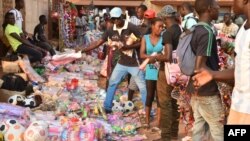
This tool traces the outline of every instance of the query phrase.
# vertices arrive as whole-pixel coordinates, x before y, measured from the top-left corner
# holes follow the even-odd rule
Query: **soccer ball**
[[[8,103],[9,103],[13,105],[18,105],[18,103],[22,103],[25,99],[25,97],[21,95],[14,95],[10,97],[9,96]]]
[[[125,113],[133,111],[134,107],[134,105],[132,101],[126,101],[126,102],[122,104],[123,109]]]
[[[123,112],[123,108],[119,102],[115,100],[113,100],[113,101],[112,105],[113,103],[112,110],[114,112]]]
[[[35,99],[33,99],[35,98],[31,96],[31,97],[25,99],[24,102],[24,107],[28,107],[33,108],[37,106],[36,103]]]
[[[35,121],[33,122],[32,122],[25,132],[24,135],[24,140],[27,141],[46,141],[46,140],[48,137],[48,130],[49,126],[46,122],[42,121]]]
[[[23,141],[23,136],[25,129],[22,125],[15,120],[11,119],[4,121],[2,126],[1,124],[0,130],[3,134],[5,139],[17,141]]]

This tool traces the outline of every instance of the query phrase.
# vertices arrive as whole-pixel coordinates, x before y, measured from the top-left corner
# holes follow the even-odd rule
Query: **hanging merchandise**
[[[58,40],[63,40],[63,44],[67,47],[75,47],[76,45],[74,39],[76,35],[76,30],[75,25],[76,21],[75,21],[78,14],[78,12],[75,5],[74,4],[70,2],[66,2],[65,4],[61,3],[60,6],[60,24],[59,22],[60,29],[59,29],[61,33],[60,32],[61,39]]]

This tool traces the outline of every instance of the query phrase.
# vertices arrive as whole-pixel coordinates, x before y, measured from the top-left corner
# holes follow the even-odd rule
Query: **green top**
[[[18,47],[19,46],[23,43],[19,41],[10,35],[10,34],[15,33],[19,35],[19,37],[22,32],[17,26],[8,24],[5,30],[5,34],[9,42],[12,47],[13,51],[16,51]]]

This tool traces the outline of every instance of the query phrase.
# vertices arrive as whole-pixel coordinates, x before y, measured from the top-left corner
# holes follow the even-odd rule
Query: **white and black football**
[[[132,101],[127,101],[122,104],[122,105],[124,112],[129,112],[133,111],[134,107],[134,105]]]
[[[9,96],[8,103],[9,103],[13,105],[18,105],[18,103],[23,103],[25,99],[25,97],[21,95],[15,95],[10,97]]]

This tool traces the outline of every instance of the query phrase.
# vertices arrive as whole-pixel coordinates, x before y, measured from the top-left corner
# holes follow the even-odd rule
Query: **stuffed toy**
[[[26,98],[22,95],[14,95],[10,97],[9,96],[8,103],[9,103],[13,105],[17,105],[22,106],[25,99]]]
[[[16,105],[24,107],[34,108],[40,106],[38,105],[42,104],[42,96],[38,94],[33,93],[32,95],[27,96],[27,98],[23,97],[25,96],[19,95],[15,95],[11,96],[8,100],[8,104],[9,103],[13,105]]]
[[[25,132],[24,135],[24,141],[46,141],[48,137],[48,132],[49,126],[46,122],[42,121],[34,121],[36,122],[32,122]]]
[[[115,100],[113,100],[113,101],[112,105],[113,103],[112,110],[114,112],[123,112],[123,108],[120,103],[121,102],[119,102]]]
[[[4,135],[4,139],[7,141],[23,141],[23,137],[25,130],[25,129],[20,123],[15,120],[11,119],[7,120],[3,122],[2,121],[2,125],[0,125],[0,130],[3,135]]]

